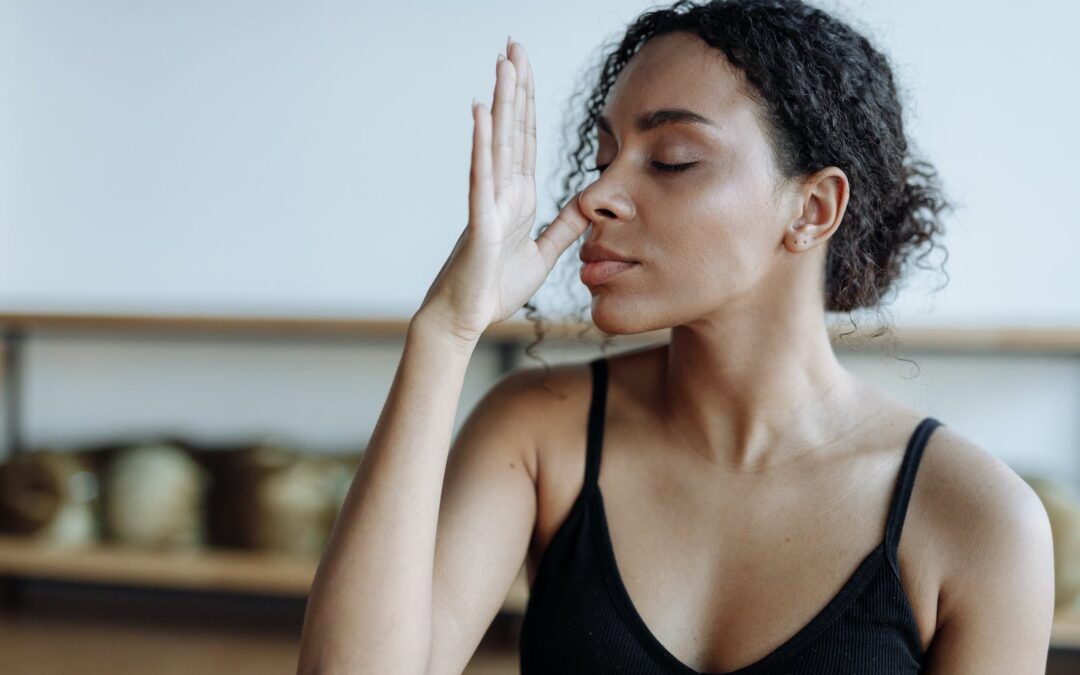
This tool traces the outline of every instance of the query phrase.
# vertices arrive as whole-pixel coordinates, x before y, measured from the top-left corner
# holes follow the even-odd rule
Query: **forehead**
[[[719,126],[736,126],[753,121],[747,115],[753,112],[753,103],[745,93],[741,71],[731,65],[721,50],[711,47],[695,34],[682,32],[659,35],[645,43],[620,72],[608,94],[602,113],[616,129],[631,133],[632,116],[641,112],[665,108],[687,108],[712,120]]]

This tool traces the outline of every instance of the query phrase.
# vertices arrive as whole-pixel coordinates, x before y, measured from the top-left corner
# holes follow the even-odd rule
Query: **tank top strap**
[[[925,417],[920,422],[909,439],[893,493],[888,516],[885,535],[886,555],[895,572],[899,575],[898,551],[901,534],[916,475],[925,446],[932,432],[943,423],[932,417]]]
[[[590,362],[592,378],[592,391],[588,419],[585,474],[584,481],[584,488],[591,488],[597,484],[599,473],[605,416],[608,373],[608,365],[606,357],[599,357]]]

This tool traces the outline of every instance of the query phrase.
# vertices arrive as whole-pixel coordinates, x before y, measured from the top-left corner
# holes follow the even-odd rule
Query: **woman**
[[[393,386],[313,582],[304,627],[300,671],[323,673],[461,673],[525,562],[532,591],[521,635],[522,673],[838,673],[1043,674],[1053,611],[1053,562],[1048,519],[1037,497],[1008,466],[961,435],[860,380],[837,362],[828,337],[824,313],[876,306],[910,251],[936,233],[942,207],[928,164],[911,163],[888,62],[860,34],[816,8],[791,0],[675,4],[640,16],[606,62],[575,155],[580,170],[588,133],[598,132],[597,175],[535,239],[535,123],[533,70],[521,45],[510,41],[498,64],[492,111],[475,103],[469,222],[412,321]],[[533,296],[564,251],[591,226],[581,252],[594,323],[606,333],[626,335],[671,326],[671,343],[544,371],[526,368],[502,378],[473,410],[451,446],[452,428],[468,361],[484,329],[509,317]]]

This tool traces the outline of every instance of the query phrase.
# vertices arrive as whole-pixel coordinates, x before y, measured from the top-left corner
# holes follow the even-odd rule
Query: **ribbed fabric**
[[[621,673],[627,675],[896,675],[920,672],[923,657],[917,625],[899,575],[897,551],[904,519],[919,461],[930,433],[942,423],[929,416],[919,423],[908,443],[892,497],[883,541],[862,560],[842,588],[810,622],[767,656],[729,673],[702,673],[681,662],[664,647],[649,630],[632,603],[618,573],[598,483],[607,389],[607,359],[592,360],[593,387],[588,421],[585,478],[583,486],[568,515],[545,550],[532,587],[520,633],[520,665],[522,675]]]

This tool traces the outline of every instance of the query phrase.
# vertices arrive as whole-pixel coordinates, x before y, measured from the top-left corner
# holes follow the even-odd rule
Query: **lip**
[[[579,277],[584,284],[591,287],[604,283],[616,275],[639,265],[635,262],[615,260],[596,260],[594,261],[585,261],[579,273]]]
[[[583,262],[588,263],[599,261],[638,262],[607,247],[597,241],[583,243],[579,253],[579,257]]]

